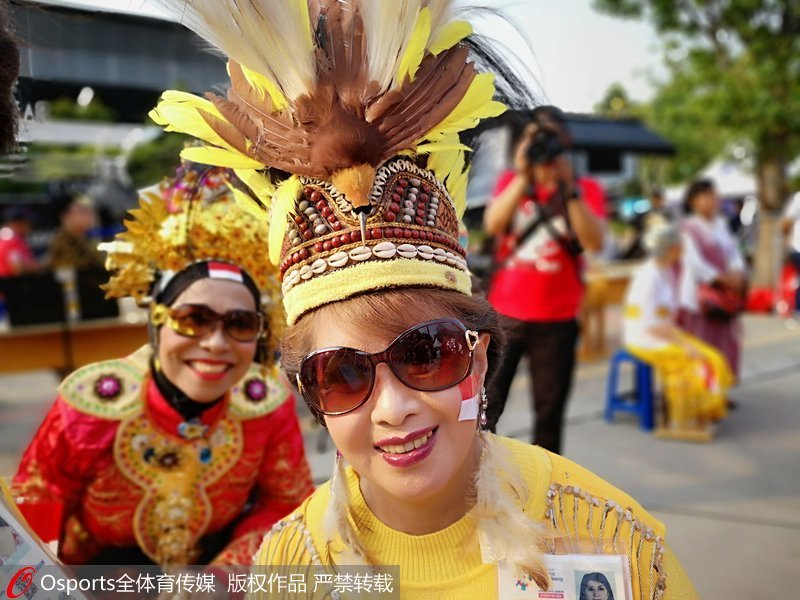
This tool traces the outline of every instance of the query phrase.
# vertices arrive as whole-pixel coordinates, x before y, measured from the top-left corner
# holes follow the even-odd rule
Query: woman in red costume
[[[233,202],[226,170],[183,165],[176,180],[152,193],[145,193],[132,221],[108,250],[113,275],[107,287],[110,296],[132,296],[149,307],[150,344],[127,357],[89,365],[73,373],[61,384],[57,400],[25,453],[13,484],[25,502],[59,502],[65,510],[58,555],[67,564],[101,563],[110,564],[248,564],[263,535],[275,521],[292,511],[313,489],[291,391],[278,379],[274,366],[275,347],[284,317],[278,301],[279,289],[267,256],[266,229]]]

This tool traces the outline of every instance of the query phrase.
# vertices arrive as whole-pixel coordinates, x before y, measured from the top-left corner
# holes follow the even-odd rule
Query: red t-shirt
[[[16,234],[9,228],[2,228],[0,231],[0,277],[8,277],[18,274],[21,265],[27,266],[34,262],[34,257],[24,238]]]
[[[573,319],[578,315],[583,295],[583,286],[581,274],[582,260],[571,256],[565,248],[556,241],[544,225],[540,225],[514,252],[509,262],[494,275],[488,297],[489,301],[500,314],[524,321],[553,321]],[[598,183],[588,178],[581,178],[578,182],[581,187],[583,198],[593,212],[601,218],[605,218],[605,196]],[[536,199],[524,195],[515,218],[528,219],[535,211],[536,203],[546,204],[551,201],[555,190],[536,186]],[[515,235],[509,234],[503,238],[498,254],[498,261],[510,255],[515,244]],[[515,171],[509,171],[502,174],[498,180],[494,194],[495,199],[515,177]],[[566,223],[563,217],[555,216],[550,221],[554,228],[562,234],[566,233]]]

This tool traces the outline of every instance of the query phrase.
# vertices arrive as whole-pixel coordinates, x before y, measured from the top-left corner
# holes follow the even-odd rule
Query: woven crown
[[[194,161],[232,168],[253,193],[250,208],[270,214],[270,260],[279,265],[287,317],[290,323],[315,307],[373,289],[401,286],[433,286],[471,293],[464,250],[458,243],[459,222],[466,205],[466,146],[460,143],[459,133],[475,126],[480,119],[501,114],[506,107],[494,100],[493,75],[476,73],[463,40],[473,31],[468,23],[454,19],[453,0],[162,0],[179,19],[227,55],[231,86],[225,98],[209,93],[206,100],[182,92],[168,91],[150,117],[169,130],[192,134],[206,142],[206,147],[185,149],[183,156]]]
[[[125,221],[126,230],[116,235],[115,242],[101,246],[107,253],[107,267],[113,274],[104,286],[108,297],[132,297],[141,303],[147,303],[158,275],[167,272],[177,273],[193,263],[206,260],[217,260],[234,264],[247,271],[262,292],[278,300],[277,270],[267,259],[268,223],[252,216],[235,202],[227,170],[219,168],[197,169],[198,165],[183,164],[174,179],[164,181],[155,188],[143,190],[140,194],[138,208],[130,212],[132,218]]]

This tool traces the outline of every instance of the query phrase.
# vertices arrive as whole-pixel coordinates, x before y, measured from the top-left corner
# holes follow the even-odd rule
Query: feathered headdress
[[[160,0],[183,22],[227,56],[231,85],[225,98],[209,92],[206,99],[175,91],[165,92],[151,117],[168,130],[188,133],[207,142],[205,147],[185,149],[183,156],[193,161],[232,168],[256,195],[254,210],[271,210],[270,253],[273,262],[280,263],[285,304],[290,323],[307,310],[369,289],[402,285],[432,285],[469,293],[470,286],[463,249],[458,242],[458,224],[466,204],[467,168],[459,133],[475,126],[480,119],[501,114],[505,105],[494,101],[493,74],[477,74],[462,40],[473,31],[468,23],[454,19],[453,0]]]

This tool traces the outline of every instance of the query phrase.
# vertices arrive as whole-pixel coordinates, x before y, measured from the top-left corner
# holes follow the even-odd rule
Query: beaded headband
[[[231,86],[225,98],[209,93],[206,99],[175,91],[166,92],[150,117],[168,130],[188,133],[206,142],[206,147],[185,149],[183,157],[200,162],[232,168],[254,194],[250,207],[270,214],[270,259],[280,267],[284,304],[290,325],[310,309],[366,291],[390,287],[431,286],[471,294],[464,249],[458,243],[459,222],[466,205],[467,167],[459,133],[475,126],[482,118],[500,115],[506,108],[493,100],[494,82],[492,74],[477,74],[462,40],[472,32],[470,24],[454,19],[453,0],[161,0],[177,18],[227,55]]]

